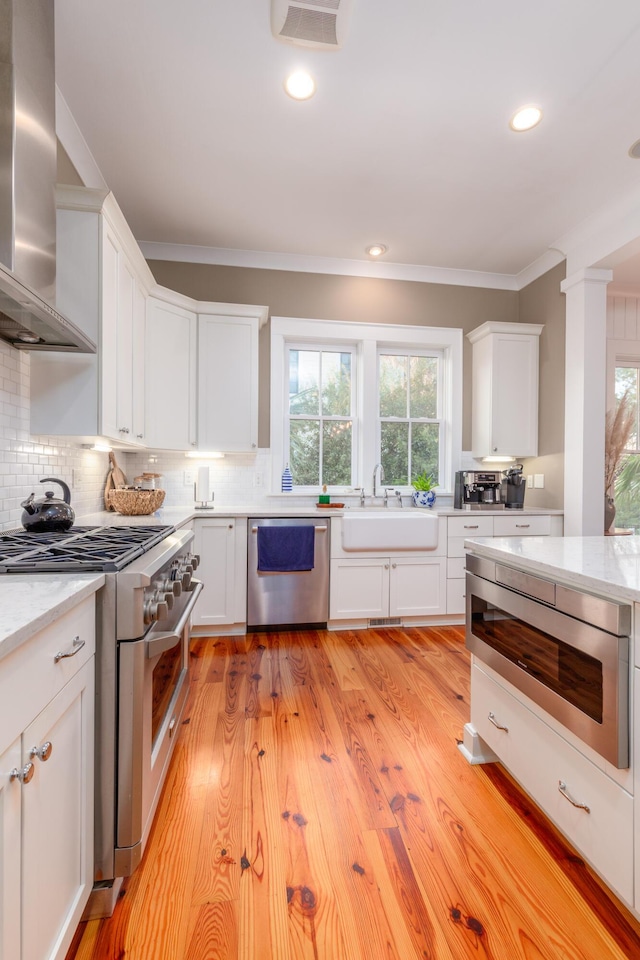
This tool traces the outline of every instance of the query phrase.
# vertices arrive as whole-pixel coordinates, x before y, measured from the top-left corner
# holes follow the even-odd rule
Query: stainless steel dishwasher
[[[248,629],[288,625],[326,625],[328,616],[329,576],[329,551],[330,523],[329,518],[249,518],[247,602],[247,619]],[[258,569],[258,542],[261,528],[313,528],[313,535],[308,535],[313,544],[311,569],[303,570],[267,572]],[[303,530],[300,536],[308,536]]]

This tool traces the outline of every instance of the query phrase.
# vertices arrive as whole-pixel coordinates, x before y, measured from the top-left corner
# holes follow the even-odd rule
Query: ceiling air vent
[[[271,27],[274,37],[287,43],[319,49],[332,50],[340,49],[344,42],[353,0],[271,0]]]

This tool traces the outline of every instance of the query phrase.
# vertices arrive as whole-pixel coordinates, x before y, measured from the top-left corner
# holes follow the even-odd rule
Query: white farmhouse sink
[[[438,517],[414,510],[372,511],[363,510],[362,512],[346,513],[342,519],[342,546],[344,550],[372,550],[435,549],[438,544]]]

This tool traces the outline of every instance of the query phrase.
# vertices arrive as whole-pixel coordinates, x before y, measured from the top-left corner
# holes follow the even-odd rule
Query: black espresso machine
[[[500,507],[511,509],[519,509],[523,508],[526,483],[522,464],[517,464],[505,471],[494,470],[490,471],[458,471],[455,475],[454,500],[454,509],[488,509]]]

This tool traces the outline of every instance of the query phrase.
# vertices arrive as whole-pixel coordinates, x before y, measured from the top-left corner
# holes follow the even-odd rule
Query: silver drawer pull
[[[517,524],[516,522],[516,529],[520,529],[520,528],[524,529],[528,529],[530,526],[530,524]]]
[[[497,721],[493,712],[489,712],[488,717],[489,721],[498,729],[503,731],[508,732],[508,726],[502,725]]]
[[[560,780],[558,783],[558,789],[562,796],[576,808],[583,809],[586,813],[590,813],[590,809],[588,805],[574,800],[568,792],[566,783]]]
[[[54,662],[58,663],[61,659],[74,657],[85,645],[86,641],[81,639],[77,635],[73,640],[72,649],[66,652],[57,652],[54,657]]]
[[[477,524],[475,525],[464,525],[463,529],[478,529],[479,524],[478,526]]]

